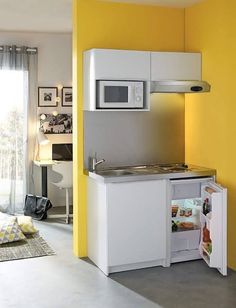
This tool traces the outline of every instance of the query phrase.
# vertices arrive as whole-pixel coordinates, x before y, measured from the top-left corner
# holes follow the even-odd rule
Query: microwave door
[[[127,85],[104,85],[100,90],[100,96],[99,107],[102,108],[129,108],[130,106],[130,101],[132,93],[131,92],[131,86]]]
[[[98,91],[97,99],[97,108],[106,109],[123,109],[134,108],[133,99],[134,95],[133,91],[134,85],[134,83],[130,81],[114,81],[105,80],[101,81],[98,81],[97,87]]]
[[[143,108],[143,98],[144,86],[142,81],[125,81],[104,80],[100,81],[97,81],[97,108],[104,109],[132,109]]]

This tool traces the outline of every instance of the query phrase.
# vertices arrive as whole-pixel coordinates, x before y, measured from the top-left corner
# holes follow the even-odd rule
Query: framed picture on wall
[[[58,103],[57,101],[58,93],[58,88],[56,87],[38,87],[38,106],[41,107],[57,107]]]
[[[72,107],[73,105],[73,100],[72,87],[63,87],[62,90],[62,106],[65,107]]]
[[[55,116],[52,114],[44,114],[46,118],[42,119],[40,117],[40,130],[45,134],[71,134],[72,132],[72,114],[59,114]]]

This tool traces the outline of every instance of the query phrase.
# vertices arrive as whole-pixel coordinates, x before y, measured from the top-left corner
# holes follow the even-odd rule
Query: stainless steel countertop
[[[177,167],[176,170],[174,168],[170,170],[162,169],[161,170],[160,165],[144,165],[142,166],[128,166],[113,168],[100,169],[96,172],[88,172],[89,177],[101,182],[106,183],[116,183],[121,182],[140,181],[150,180],[169,179],[180,179],[196,177],[200,177],[215,176],[216,174],[216,170],[198,166],[188,165],[188,169],[182,169]]]

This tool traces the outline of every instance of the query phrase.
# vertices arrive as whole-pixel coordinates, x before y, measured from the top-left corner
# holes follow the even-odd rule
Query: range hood
[[[190,80],[161,80],[159,81],[153,81],[151,82],[151,86],[150,93],[195,93],[210,92],[210,88],[211,86],[206,81]]]

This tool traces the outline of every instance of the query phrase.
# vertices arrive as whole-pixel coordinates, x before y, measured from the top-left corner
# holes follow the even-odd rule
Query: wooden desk
[[[39,160],[41,161],[34,160],[33,163],[37,166],[41,168],[41,184],[42,196],[44,197],[48,197],[48,186],[47,171],[47,167],[50,166],[58,164],[60,162],[53,160]]]

